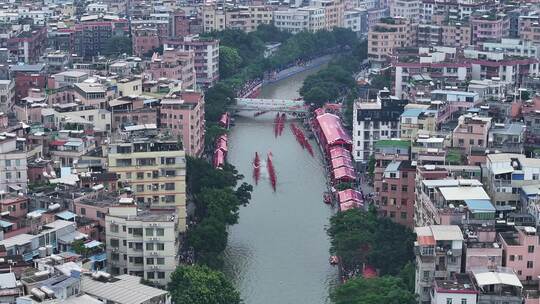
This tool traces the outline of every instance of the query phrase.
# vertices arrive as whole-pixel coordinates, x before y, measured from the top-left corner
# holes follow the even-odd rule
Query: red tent
[[[339,158],[335,158],[331,160],[331,165],[334,170],[338,168],[344,167],[353,168],[352,160],[350,158],[340,157]]]
[[[356,177],[354,169],[346,167],[343,167],[333,170],[334,181],[346,182],[350,182],[355,181]]]
[[[228,128],[229,126],[229,122],[230,118],[229,117],[229,113],[227,112],[223,114],[222,115],[219,121],[219,125],[224,128]]]
[[[328,146],[335,145],[352,145],[352,141],[349,135],[345,131],[342,126],[339,117],[332,114],[326,113],[321,115],[316,118],[320,128],[323,138],[325,142]]]
[[[361,192],[351,189],[345,189],[347,190],[339,191],[338,194],[338,199],[340,203],[343,203],[351,201],[356,202],[363,202],[362,196]]]
[[[342,147],[336,146],[331,148],[330,149],[329,151],[330,159],[338,158],[339,157],[343,157],[351,159],[351,155],[349,151]]]
[[[227,141],[224,139],[220,137],[217,142],[216,149],[222,150],[222,151],[226,153],[228,152]]]
[[[340,211],[346,211],[350,209],[353,209],[358,208],[358,204],[352,201],[348,201],[350,202],[340,203]]]
[[[225,156],[223,151],[218,149],[219,150],[215,150],[213,158],[213,164],[215,168],[222,168],[225,162]]]

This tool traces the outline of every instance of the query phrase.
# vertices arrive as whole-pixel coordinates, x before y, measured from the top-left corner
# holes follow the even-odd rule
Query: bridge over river
[[[233,110],[242,111],[275,111],[282,112],[303,113],[307,112],[308,108],[304,104],[304,100],[288,99],[274,99],[252,98],[236,98],[236,105],[228,107]]]

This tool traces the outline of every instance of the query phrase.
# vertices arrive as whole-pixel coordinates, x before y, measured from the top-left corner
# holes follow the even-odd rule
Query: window
[[[452,298],[447,298],[446,300],[446,304],[452,304]]]
[[[528,253],[534,253],[534,245],[529,245],[528,248]]]
[[[526,281],[531,281],[532,280],[532,276],[526,276]]]
[[[523,260],[523,256],[522,255],[518,255],[518,260],[521,261]]]
[[[156,228],[156,236],[164,236],[164,229],[162,228]]]
[[[165,202],[168,203],[174,203],[175,201],[175,195],[165,195]]]
[[[397,186],[395,185],[391,185],[391,191],[396,191],[397,190]]]
[[[165,190],[175,190],[175,183],[165,183]]]
[[[5,166],[7,167],[11,167],[11,160],[5,160]]]
[[[463,298],[461,300],[461,304],[467,304],[467,299]]]
[[[133,228],[132,231],[134,236],[142,236],[143,234],[143,229],[141,228]]]
[[[157,272],[157,275],[158,279],[164,279],[165,277],[165,272]]]
[[[533,180],[538,180],[539,178],[539,174],[533,174],[532,177]]]
[[[149,265],[153,265],[154,263],[154,258],[146,258],[146,264]]]
[[[154,250],[154,244],[152,243],[146,243],[146,250],[150,250],[148,251]]]
[[[118,225],[114,224],[110,224],[110,232],[115,233],[119,232],[118,231]]]
[[[147,279],[154,279],[155,277],[155,273],[153,272],[147,272]]]
[[[164,243],[157,243],[156,246],[158,251],[163,251],[164,249]]]
[[[153,228],[145,228],[145,235],[148,236],[153,236]]]
[[[165,258],[157,258],[157,264],[160,265],[164,265],[165,263]]]
[[[110,239],[110,243],[111,247],[118,248],[119,246],[119,240],[117,239]]]
[[[80,208],[80,211],[81,215],[86,215],[86,211],[85,208]]]
[[[509,258],[510,261],[515,261],[515,255],[510,255]]]
[[[527,261],[527,268],[533,268],[533,261]]]
[[[408,186],[404,185],[406,186],[402,186],[402,192],[408,192]]]
[[[405,212],[401,212],[400,217],[401,215],[401,219],[407,219],[407,213]]]

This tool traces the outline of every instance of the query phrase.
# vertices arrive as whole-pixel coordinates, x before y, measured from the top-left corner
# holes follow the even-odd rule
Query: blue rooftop
[[[490,200],[484,199],[472,199],[468,200],[465,200],[466,205],[467,205],[469,210],[473,213],[485,213],[490,212],[495,213],[496,209],[495,208],[492,204]]]
[[[64,220],[71,220],[76,217],[76,214],[75,214],[71,212],[66,210],[66,211],[61,212],[56,214],[56,216]]]
[[[424,112],[424,109],[407,109],[402,113],[402,117],[417,117],[422,113]]]

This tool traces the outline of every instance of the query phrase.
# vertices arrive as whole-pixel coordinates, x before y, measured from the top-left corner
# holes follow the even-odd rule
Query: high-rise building
[[[185,231],[186,225],[186,187],[185,183],[186,167],[185,153],[178,141],[173,139],[147,138],[148,134],[136,135],[134,131],[128,140],[122,141],[118,140],[110,144],[108,154],[108,168],[110,172],[116,173],[122,186],[130,188],[134,195],[137,204],[154,209],[167,209],[177,213],[179,231]],[[140,126],[134,126],[127,130],[137,130]]]
[[[109,208],[109,214],[105,216],[106,246],[109,271],[114,275],[126,274],[138,276],[159,285],[164,286],[170,281],[170,276],[177,266],[177,256],[179,244],[177,227],[178,221],[175,215],[167,212],[143,211],[138,211],[137,206],[130,204],[124,206],[120,204]]]

